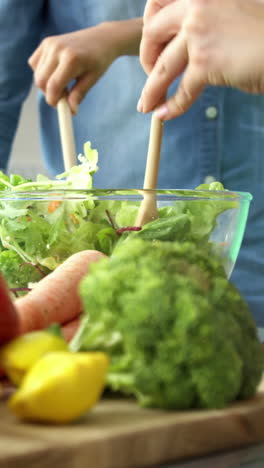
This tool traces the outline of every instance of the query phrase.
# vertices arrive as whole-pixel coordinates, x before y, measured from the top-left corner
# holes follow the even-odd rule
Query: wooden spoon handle
[[[156,189],[159,169],[160,155],[162,137],[163,129],[163,123],[153,112],[151,122],[148,151],[147,158],[145,174],[144,183],[144,189]]]
[[[64,95],[59,101],[57,105],[58,117],[60,132],[61,143],[62,147],[63,157],[65,169],[67,171],[73,166],[77,164],[77,163],[74,134],[73,130],[72,117],[68,102],[66,97]]]
[[[144,182],[144,190],[152,190],[156,189],[159,169],[160,155],[161,146],[163,130],[163,123],[153,112],[152,116],[149,139],[149,143],[147,157]],[[145,191],[143,196],[135,222],[135,226],[141,226],[157,218],[158,214],[156,196],[155,192],[149,192]]]

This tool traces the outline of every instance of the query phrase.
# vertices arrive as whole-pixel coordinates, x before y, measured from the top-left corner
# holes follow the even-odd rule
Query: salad
[[[93,175],[98,169],[98,154],[88,141],[84,146],[84,154],[78,157],[80,164],[59,175],[53,180],[39,174],[35,181],[16,175],[7,176],[0,171],[0,269],[4,275],[11,290],[17,294],[22,294],[31,288],[31,284],[48,274],[71,255],[82,250],[93,249],[98,250],[110,256],[117,243],[125,241],[128,237],[135,236],[149,240],[189,240],[198,243],[207,243],[216,225],[218,215],[224,211],[237,206],[237,202],[224,200],[211,203],[209,199],[193,203],[188,201],[180,201],[159,208],[159,218],[143,226],[134,226],[140,200],[108,199],[98,198],[89,193],[93,186]],[[197,189],[211,191],[211,197],[216,196],[214,191],[224,189],[221,183],[215,182],[210,184],[202,184]],[[49,191],[49,198],[43,199],[42,195]],[[62,199],[67,193],[67,200]]]

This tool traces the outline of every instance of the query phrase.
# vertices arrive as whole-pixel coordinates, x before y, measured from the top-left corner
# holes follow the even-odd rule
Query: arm
[[[5,170],[7,166],[12,144],[16,130],[20,114],[21,106],[26,97],[30,87],[32,79],[32,74],[27,63],[27,58],[38,42],[41,26],[41,16],[43,5],[43,0],[34,0],[34,2],[30,2],[18,0],[1,0],[0,5],[0,168]]]
[[[141,49],[141,61],[144,67],[149,66],[147,59],[147,50],[152,54],[153,66],[149,68],[149,76],[145,85],[138,107],[140,111],[147,112],[154,109],[160,98],[168,88],[171,83],[184,71],[178,90],[174,96],[164,105],[159,109],[158,114],[162,119],[166,120],[184,113],[200,95],[206,85],[221,85],[235,87],[247,92],[256,93],[264,93],[264,9],[263,0],[190,0],[186,9],[181,8],[186,6],[185,0],[174,0],[145,21]],[[159,56],[154,54],[158,47],[162,48]],[[169,37],[166,33],[174,28],[174,33]],[[155,0],[149,0],[150,4]]]
[[[137,55],[139,52],[139,47],[142,30],[142,18],[136,18],[131,20],[107,22],[95,26],[75,32],[46,38],[40,45],[29,59],[29,63],[34,71],[35,80],[38,87],[42,89],[45,94],[48,104],[56,106],[58,102],[69,82],[73,79],[75,83],[68,93],[68,101],[73,113],[77,112],[78,106],[88,91],[99,79],[105,72],[114,60],[120,56],[125,55]]]
[[[115,21],[101,24],[104,29],[105,29],[106,37],[108,33],[112,38],[115,45],[116,51],[116,58],[120,56],[129,55],[139,55],[139,49],[142,33],[143,22],[142,18],[137,18],[133,19],[120,21]]]

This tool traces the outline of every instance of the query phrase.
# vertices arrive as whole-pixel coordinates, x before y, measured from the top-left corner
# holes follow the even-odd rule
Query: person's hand
[[[56,36],[52,36],[44,39],[29,59],[29,64],[33,70],[36,84],[45,94],[47,103],[55,107],[71,79],[75,80],[73,87],[69,90],[68,99],[69,104],[73,113],[77,112],[78,106],[81,101],[90,88],[94,85],[120,53],[118,44],[115,40],[115,36],[111,32],[111,23],[103,23],[97,26],[71,33]]]
[[[147,74],[150,74],[158,58],[169,42],[177,35],[181,28],[186,8],[187,0],[149,0],[146,5],[143,20],[143,32],[140,47],[140,58],[141,64]]]
[[[143,90],[138,106],[139,111],[148,112],[154,110],[171,83],[184,71],[179,87],[175,95],[156,111],[161,119],[168,120],[185,112],[198,97],[207,84],[231,86],[252,93],[264,93],[264,9],[263,0],[175,0],[171,1],[159,0],[148,0],[145,12],[142,43],[140,56],[142,65],[149,75]],[[155,9],[155,5],[164,5],[161,9]],[[148,59],[148,49],[150,54]]]

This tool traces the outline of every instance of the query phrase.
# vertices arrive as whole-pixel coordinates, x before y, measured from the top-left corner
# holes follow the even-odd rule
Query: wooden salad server
[[[152,114],[149,141],[146,166],[145,172],[143,199],[139,208],[135,224],[135,226],[142,226],[152,220],[156,219],[158,215],[156,196],[155,190],[157,186],[158,173],[159,169],[160,155],[161,146],[163,130],[163,122],[154,113]]]
[[[77,164],[76,150],[75,145],[75,140],[74,136],[71,111],[66,96],[63,96],[59,101],[57,105],[58,118],[59,124],[60,134],[63,156],[65,170],[68,171],[72,167]]]

